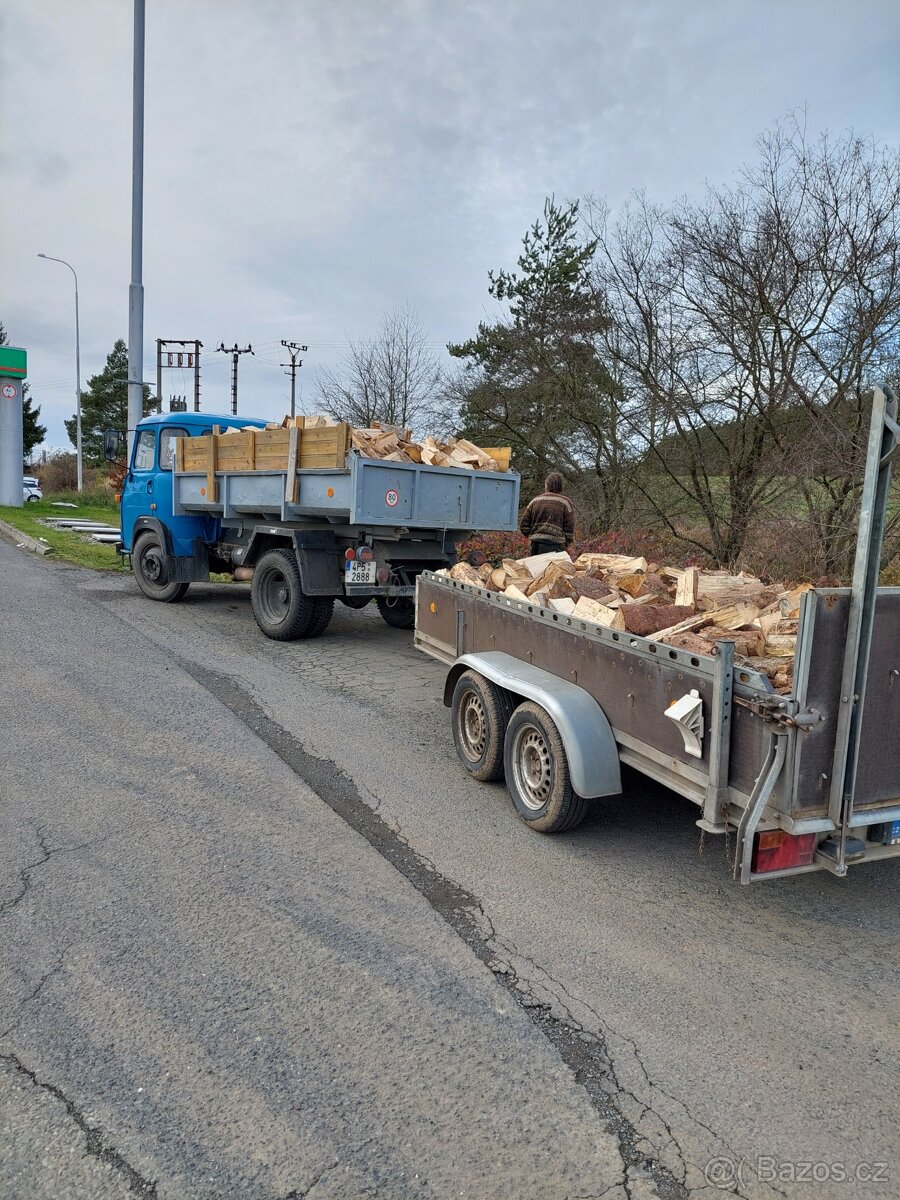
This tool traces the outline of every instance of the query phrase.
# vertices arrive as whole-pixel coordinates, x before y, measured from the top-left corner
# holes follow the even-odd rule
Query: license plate
[[[376,581],[376,569],[377,565],[375,561],[360,562],[356,560],[346,562],[345,573],[345,583],[349,585],[374,585]]]

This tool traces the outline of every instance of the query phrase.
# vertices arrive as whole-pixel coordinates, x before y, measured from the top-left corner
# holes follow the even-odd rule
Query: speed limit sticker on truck
[[[394,507],[398,505],[400,498],[398,490],[394,489],[389,489],[385,495],[385,502],[388,507]]]

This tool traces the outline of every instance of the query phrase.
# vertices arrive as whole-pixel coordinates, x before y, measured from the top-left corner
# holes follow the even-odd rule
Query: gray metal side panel
[[[617,745],[608,721],[599,705],[583,688],[504,653],[487,651],[479,654],[466,654],[456,661],[459,665],[471,668],[502,687],[539,704],[547,711],[557,726],[565,748],[573,788],[578,795],[589,799],[621,793],[621,776]]]
[[[808,595],[803,620],[813,622],[809,644],[798,663],[796,697],[802,708],[813,708],[824,718],[808,732],[797,738],[794,811],[798,816],[827,808],[830,787],[845,640],[850,603],[850,589],[824,589]],[[900,590],[883,588],[878,592],[873,630],[872,648],[863,714],[855,807],[900,802],[900,676],[891,673],[900,670]]]

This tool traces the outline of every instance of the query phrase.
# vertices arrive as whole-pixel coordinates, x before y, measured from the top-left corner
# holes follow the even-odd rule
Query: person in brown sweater
[[[562,493],[563,479],[559,473],[553,472],[545,479],[545,491],[531,500],[524,511],[520,523],[520,532],[530,539],[531,555],[565,550],[573,541],[575,530],[575,505]]]

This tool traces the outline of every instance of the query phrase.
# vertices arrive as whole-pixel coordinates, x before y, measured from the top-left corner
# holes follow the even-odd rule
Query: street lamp
[[[80,368],[80,341],[79,318],[78,285],[77,275],[73,267],[67,261],[38,252],[38,257],[49,261],[54,261],[66,266],[72,272],[75,283],[75,320],[76,342],[76,448],[77,470],[77,489],[79,493],[83,490],[82,426]]]

